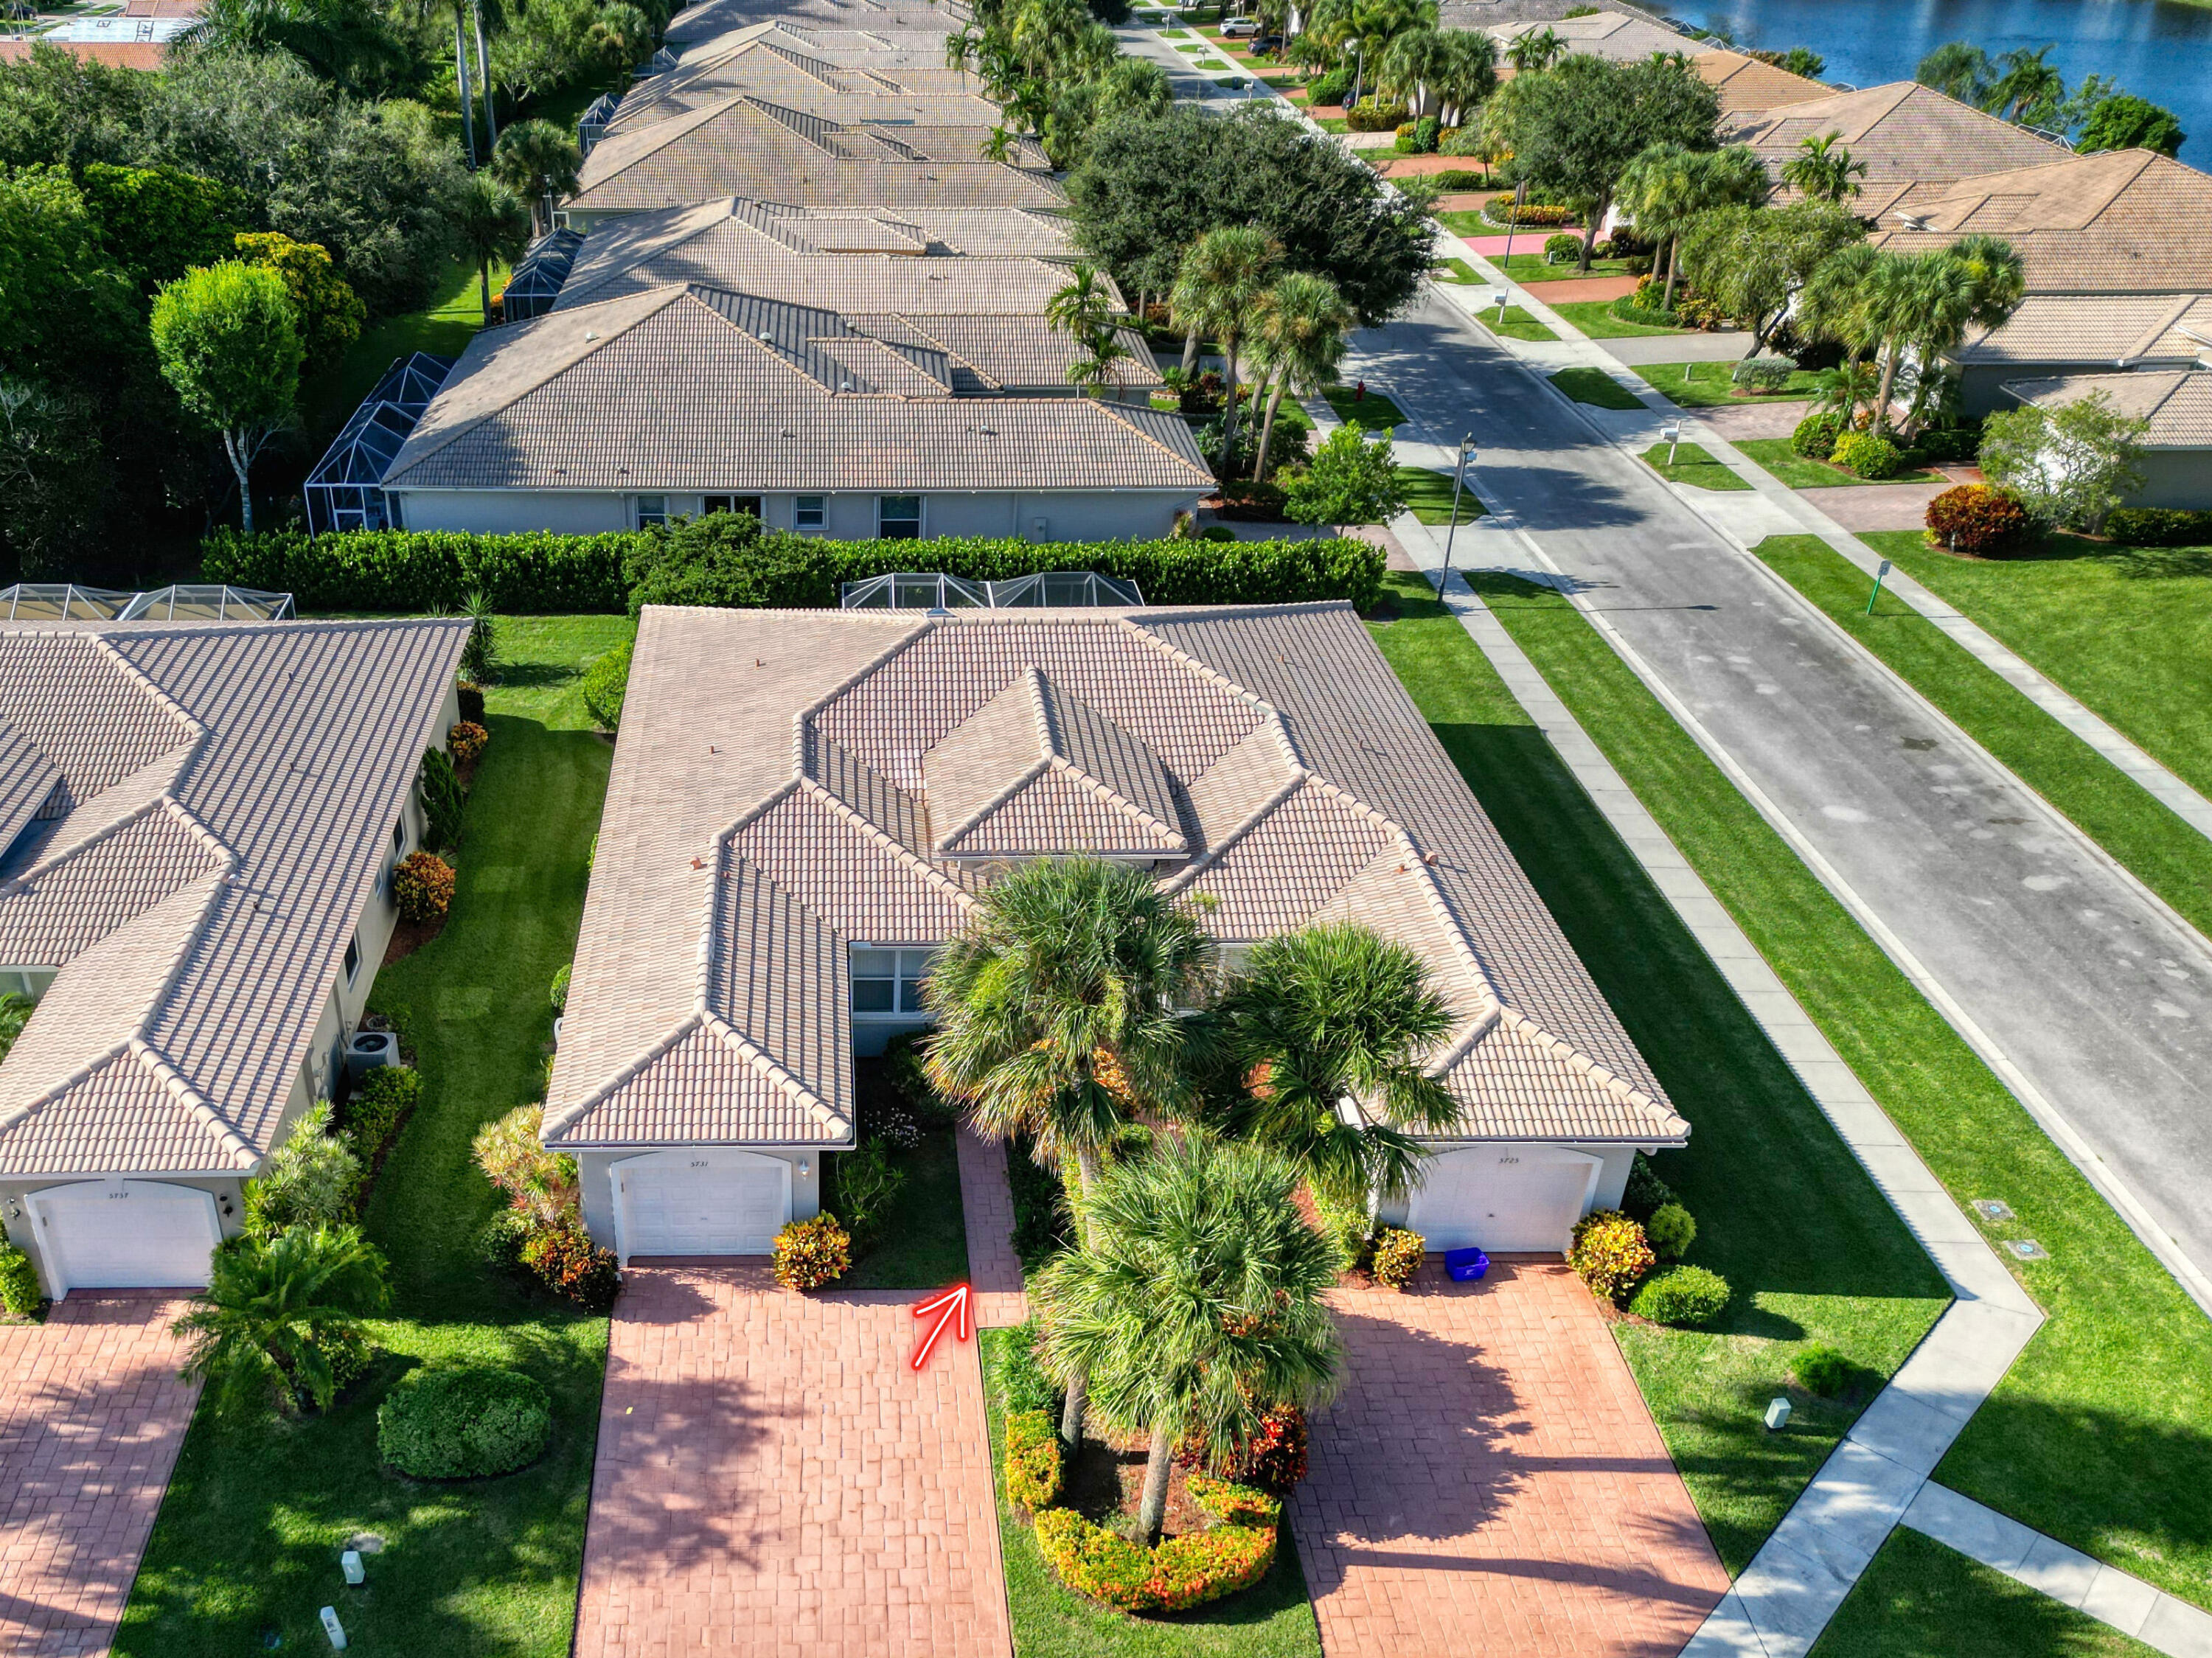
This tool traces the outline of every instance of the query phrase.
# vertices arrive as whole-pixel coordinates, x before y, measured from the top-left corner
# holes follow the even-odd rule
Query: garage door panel
[[[1409,1207],[1409,1223],[1433,1251],[1478,1246],[1491,1252],[1563,1251],[1588,1196],[1597,1160],[1584,1154],[1516,1147],[1479,1147],[1443,1153],[1429,1159]]]
[[[623,1162],[616,1169],[623,1250],[628,1256],[748,1254],[772,1254],[775,1235],[790,1217],[789,1166],[779,1159],[723,1151],[716,1153],[659,1155]]]
[[[204,1286],[209,1280],[211,1253],[221,1236],[213,1195],[203,1191],[154,1181],[97,1181],[48,1189],[32,1197],[40,1238],[57,1291],[64,1295],[70,1290]]]

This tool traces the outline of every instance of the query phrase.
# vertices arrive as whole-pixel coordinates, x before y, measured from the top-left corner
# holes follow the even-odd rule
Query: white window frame
[[[666,494],[642,494],[633,496],[633,526],[639,530],[665,525],[671,515]]]
[[[855,943],[848,954],[848,999],[854,1021],[912,1020],[927,1017],[921,989],[933,960],[943,947],[934,944],[914,945]],[[892,991],[890,1007],[862,1011],[858,1005],[858,987],[862,983],[889,983]],[[889,955],[895,958],[888,981],[879,973],[864,976],[858,971],[863,954],[869,956]],[[919,969],[909,971],[909,958],[914,958]]]
[[[880,495],[876,497],[876,528],[878,539],[891,538],[885,535],[886,514],[884,509],[885,502],[911,501],[916,504],[911,520],[915,527],[911,539],[919,540],[927,538],[927,498],[920,494]],[[890,520],[903,523],[908,520],[903,514]]]
[[[793,524],[796,530],[826,530],[827,496],[823,495],[801,495],[794,497],[793,512]]]

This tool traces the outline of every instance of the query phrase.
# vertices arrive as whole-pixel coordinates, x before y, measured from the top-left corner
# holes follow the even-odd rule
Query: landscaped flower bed
[[[1036,1533],[1043,1556],[1068,1586],[1109,1605],[1135,1613],[1173,1612],[1189,1609],[1252,1587],[1266,1576],[1274,1563],[1279,1527],[1280,1502],[1263,1492],[1194,1473],[1185,1480],[1185,1493],[1216,1522],[1197,1530],[1167,1536],[1150,1550],[1066,1507],[1048,1509],[1036,1516]]]

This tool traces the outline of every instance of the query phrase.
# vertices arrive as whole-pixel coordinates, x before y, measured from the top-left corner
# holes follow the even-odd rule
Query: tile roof
[[[673,284],[477,335],[385,473],[386,489],[793,489],[980,490],[1121,488],[1206,491],[1213,480],[1183,421],[1171,414],[1073,396],[966,398],[949,351],[902,342],[926,336],[934,319],[898,319],[908,332],[884,347],[830,312]]]
[[[170,46],[163,42],[117,41],[58,39],[44,36],[0,38],[0,62],[26,63],[41,47],[112,67],[152,72],[161,70],[166,64]]]
[[[2212,295],[2083,295],[2031,293],[2007,322],[1996,329],[1972,331],[1951,357],[1962,364],[2044,364],[2069,362],[2128,368],[2142,362],[2179,363],[2212,360]]]
[[[923,50],[897,52],[820,47],[756,28],[688,47],[672,66],[641,81],[624,94],[606,125],[610,132],[661,121],[735,94],[751,94],[781,106],[834,118],[916,122],[923,125],[993,126],[999,121],[999,107],[982,95],[975,77],[944,66],[941,39],[932,36]]]
[[[1150,859],[1173,891],[1207,895],[1205,925],[1224,941],[1247,941],[1313,920],[1355,915],[1419,950],[1458,1017],[1430,1062],[1466,1113],[1455,1134],[1677,1143],[1689,1132],[1348,606],[1308,605],[1215,610],[915,615],[646,610],[545,1121],[548,1144],[572,1148],[696,1143],[842,1144],[848,1135],[850,1021],[844,952],[854,944],[936,944],[955,934],[992,870],[945,858],[982,827],[1000,855],[1103,849]]]
[[[1591,54],[1624,62],[1638,62],[1656,53],[1683,53],[1694,57],[1718,51],[1715,43],[1693,38],[1656,20],[1617,11],[1603,10],[1579,17],[1548,20],[1525,20],[1494,26],[1488,31],[1506,46],[1525,34],[1549,29],[1568,44],[1569,52]]]
[[[1834,88],[1737,52],[1723,50],[1705,52],[1692,58],[1692,67],[1720,93],[1723,117],[1748,110],[1764,112],[1830,97]]]
[[[1978,174],[2042,165],[2071,156],[2065,147],[1916,82],[1902,82],[1723,118],[1723,142],[1747,144],[1760,154],[1775,179],[1806,139],[1832,134],[1869,169],[1853,207],[1865,217],[1884,213],[1912,185],[1954,181]]]
[[[2060,376],[2007,382],[2003,389],[2023,403],[2048,408],[2103,392],[2118,413],[2146,419],[2149,427],[2142,442],[2148,448],[2212,449],[2212,367]]]
[[[33,823],[0,865],[0,960],[59,970],[0,1070],[0,1175],[252,1171],[273,1139],[425,747],[430,744],[467,631],[461,621],[18,626],[0,633],[0,726],[40,752],[59,775],[45,823]]]

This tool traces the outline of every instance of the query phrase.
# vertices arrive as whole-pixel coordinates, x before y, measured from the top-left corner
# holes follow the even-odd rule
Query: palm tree
[[[1280,245],[1255,225],[1231,225],[1206,231],[1184,254],[1170,301],[1174,320],[1186,329],[1185,369],[1194,367],[1200,335],[1210,336],[1220,343],[1224,356],[1224,408],[1220,458],[1225,466],[1233,454],[1238,412],[1237,394],[1239,351],[1256,300],[1267,286],[1281,256]]]
[[[1039,1355],[1048,1373],[1072,1385],[1087,1381],[1097,1414],[1117,1431],[1148,1433],[1149,1452],[1138,1518],[1147,1542],[1163,1530],[1170,1462],[1177,1446],[1195,1439],[1216,1462],[1238,1454],[1270,1406],[1318,1404],[1334,1386],[1342,1347],[1322,1297],[1343,1266],[1336,1248],[1306,1224],[1292,1203],[1297,1176],[1286,1161],[1261,1147],[1223,1145],[1194,1134],[1113,1169],[1085,1200],[1087,1241],[1048,1266],[1030,1284],[1042,1327]]]
[[[490,164],[493,176],[517,197],[529,202],[533,237],[550,228],[550,207],[554,198],[574,192],[578,187],[582,154],[572,137],[550,122],[532,118],[510,126],[495,144]],[[541,203],[546,216],[540,218]]]
[[[212,0],[177,37],[177,45],[187,50],[233,51],[256,56],[281,52],[297,58],[319,76],[349,90],[385,82],[405,69],[410,56],[375,6],[364,0]]]
[[[1431,84],[1439,100],[1440,112],[1451,125],[1465,125],[1469,112],[1487,100],[1497,88],[1498,41],[1486,32],[1455,28],[1440,33],[1445,50]]]
[[[389,1302],[385,1258],[353,1227],[293,1226],[265,1242],[248,1238],[215,1254],[209,1285],[173,1330],[191,1343],[181,1375],[212,1382],[218,1407],[234,1413],[264,1407],[273,1399],[281,1409],[293,1409],[302,1395],[320,1410],[331,1403],[336,1386],[326,1354],[331,1337],[356,1328],[358,1317],[381,1310]]]
[[[1960,343],[1970,326],[1998,327],[2018,308],[2024,293],[2024,274],[2017,252],[2000,239],[1978,235],[1963,238],[1941,252],[1916,254],[1880,253],[1855,261],[1859,274],[1850,296],[1838,303],[1821,295],[1820,310],[1840,319],[1829,325],[1849,339],[1880,343],[1882,371],[1872,407],[1876,428],[1887,430],[1899,374],[1908,355],[1926,369]]]
[[[1984,49],[1965,41],[1954,41],[1937,46],[1919,62],[1914,79],[1956,100],[1983,108],[1987,105],[1996,78],[1994,68]]]
[[[507,187],[486,173],[469,174],[457,197],[454,231],[460,246],[478,265],[483,315],[487,325],[490,319],[489,266],[494,259],[513,260],[528,248],[532,227],[532,214]]]
[[[965,928],[939,955],[925,987],[925,1003],[939,1022],[925,1061],[933,1084],[964,1105],[975,1131],[997,1142],[1027,1134],[1042,1159],[1075,1165],[1079,1228],[1106,1153],[1137,1110],[1181,1110],[1204,1042],[1204,1029],[1175,1010],[1196,1003],[1213,969],[1214,947],[1192,914],[1163,894],[1147,872],[1091,859],[1051,859],[1026,863],[988,889]],[[1069,1387],[1061,1435],[1072,1446],[1080,1440],[1084,1393],[1079,1378]]]
[[[1355,316],[1332,280],[1315,274],[1291,271],[1279,277],[1255,302],[1251,353],[1261,383],[1268,387],[1262,428],[1253,476],[1255,482],[1263,478],[1277,413],[1286,391],[1310,396],[1334,380]]]
[[[1290,1159],[1319,1195],[1339,1206],[1368,1209],[1376,1195],[1403,1196],[1417,1181],[1424,1152],[1408,1131],[1447,1129],[1460,1120],[1461,1108],[1424,1061],[1455,1024],[1455,1016],[1431,985],[1425,965],[1415,952],[1352,922],[1315,925],[1260,944],[1216,1009],[1220,1053],[1237,1074],[1231,1088],[1217,1090],[1231,1137],[1270,1147]]]
[[[1358,55],[1352,101],[1358,101],[1370,62],[1379,58],[1393,38],[1413,29],[1434,29],[1438,15],[1437,0],[1351,0],[1348,44],[1352,45]]]
[[[1630,164],[1616,197],[1627,209],[1638,231],[1656,242],[1665,240],[1668,258],[1662,307],[1670,311],[1679,276],[1679,246],[1681,234],[1698,216],[1723,206],[1757,203],[1766,196],[1769,182],[1757,153],[1740,145],[1703,153],[1669,144],[1652,146]]]
[[[1045,319],[1052,331],[1068,335],[1081,349],[1082,354],[1066,370],[1072,382],[1092,392],[1102,386],[1115,362],[1132,355],[1120,342],[1118,307],[1111,289],[1099,270],[1087,260],[1075,264],[1068,282],[1054,294],[1045,307]]]
[[[1506,58],[1517,73],[1540,72],[1548,69],[1566,53],[1569,43],[1547,25],[1519,35],[1506,48]]]
[[[1797,189],[1806,198],[1838,203],[1861,192],[1857,179],[1867,175],[1868,163],[1856,159],[1838,143],[1838,134],[1831,133],[1802,139],[1798,154],[1781,168],[1782,181]]]
[[[2049,45],[2032,52],[2024,48],[2008,52],[1996,61],[2002,74],[1990,91],[1985,108],[2018,124],[2034,125],[2051,118],[2065,99],[2065,87],[2062,71],[2045,60],[2055,47]]]
[[[1438,76],[1446,67],[1449,51],[1443,32],[1431,28],[1412,28],[1395,36],[1376,56],[1376,90],[1382,99],[1405,100],[1414,117],[1427,113],[1426,104]]]

